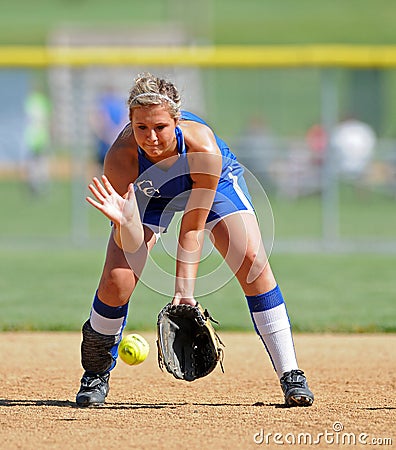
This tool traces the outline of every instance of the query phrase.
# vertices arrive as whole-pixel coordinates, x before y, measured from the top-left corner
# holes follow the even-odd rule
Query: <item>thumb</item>
[[[131,182],[128,186],[128,190],[126,195],[126,199],[129,204],[133,204],[135,202],[136,196],[135,198],[135,193],[134,184],[132,183]]]
[[[179,305],[181,300],[181,294],[177,293],[176,293],[171,303],[173,304],[171,305]]]
[[[134,185],[135,184],[131,183],[128,185],[127,198],[128,199],[130,199],[134,194]]]
[[[126,201],[123,208],[123,215],[129,220],[136,214],[137,208],[137,204],[134,190],[134,186],[131,182],[128,187],[128,190],[126,195],[125,198]]]

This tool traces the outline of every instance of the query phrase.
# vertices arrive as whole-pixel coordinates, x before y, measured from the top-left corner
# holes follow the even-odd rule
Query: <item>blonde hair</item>
[[[158,105],[162,104],[167,106],[170,114],[172,118],[180,118],[181,98],[177,89],[171,82],[156,77],[149,73],[145,73],[143,74],[139,74],[134,81],[134,85],[129,92],[129,97],[127,103],[131,112],[134,108],[143,106]]]

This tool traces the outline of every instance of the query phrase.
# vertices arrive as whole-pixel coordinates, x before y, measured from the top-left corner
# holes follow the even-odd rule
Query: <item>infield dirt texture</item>
[[[130,367],[120,361],[112,374],[110,392],[105,407],[82,409],[76,407],[74,401],[81,374],[79,357],[80,333],[0,333],[0,346],[2,350],[0,408],[0,449],[166,449],[170,448],[209,449],[298,448],[396,448],[395,354],[396,335],[310,335],[296,334],[295,339],[300,365],[305,370],[317,399],[311,408],[284,408],[281,390],[268,358],[257,336],[253,334],[220,333],[225,344],[224,375],[219,368],[206,378],[190,383],[179,381],[158,369],[154,333],[142,333],[151,345],[151,351],[146,361],[138,366]]]

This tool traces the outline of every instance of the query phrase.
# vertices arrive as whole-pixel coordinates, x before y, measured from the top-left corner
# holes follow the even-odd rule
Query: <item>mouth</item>
[[[157,144],[146,144],[146,147],[149,148],[157,148],[159,147],[159,143],[155,143]]]

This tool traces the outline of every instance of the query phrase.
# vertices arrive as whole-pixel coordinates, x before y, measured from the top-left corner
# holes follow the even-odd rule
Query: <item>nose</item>
[[[157,135],[154,129],[150,130],[149,130],[148,134],[147,139],[152,142],[156,142],[158,139],[157,140]]]

